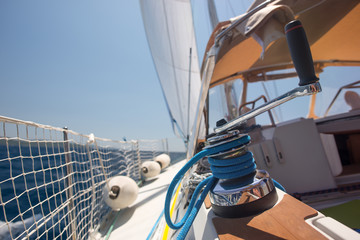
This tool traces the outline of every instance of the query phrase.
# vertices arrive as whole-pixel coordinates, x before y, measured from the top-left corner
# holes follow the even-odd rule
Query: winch
[[[209,144],[206,148],[218,147],[222,144],[226,143],[230,141],[240,140],[241,144],[229,150],[209,155],[208,158],[214,176],[219,179],[213,189],[209,192],[210,199],[214,213],[219,216],[232,218],[235,217],[242,217],[257,214],[272,207],[278,199],[274,183],[267,172],[262,170],[257,170],[253,155],[246,147],[250,142],[250,135],[242,134],[238,130],[234,130],[227,133],[212,137],[207,140]]]

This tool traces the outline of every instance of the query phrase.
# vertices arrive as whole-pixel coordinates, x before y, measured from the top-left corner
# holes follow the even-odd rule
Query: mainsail
[[[200,86],[201,84],[199,66],[190,0],[140,0],[142,15],[146,33],[149,45],[161,85],[171,119],[174,132],[183,138],[187,144],[191,132],[195,117],[197,104],[199,98]]]

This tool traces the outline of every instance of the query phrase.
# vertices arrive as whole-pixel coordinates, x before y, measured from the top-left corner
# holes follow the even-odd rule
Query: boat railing
[[[122,175],[130,177],[137,181],[141,180],[140,166],[143,161],[150,160],[155,156],[161,153],[167,152],[167,145],[165,140],[144,140],[118,141],[96,137],[92,134],[88,135],[81,134],[64,128],[59,128],[11,118],[0,116],[0,239],[90,239],[97,231],[102,220],[111,210],[103,201],[102,193],[107,179],[117,175]]]
[[[360,88],[360,81],[355,81],[355,82],[345,85],[340,88],[339,89],[338,91],[329,105],[325,112],[324,116],[325,118],[328,114],[330,110],[334,104],[342,90],[345,89],[351,89]]]
[[[263,99],[264,103],[266,103],[268,102],[267,98],[263,95],[261,95],[261,96],[252,101],[245,102],[245,103],[239,106],[238,111],[238,115],[241,115],[242,111],[243,113],[243,108],[246,107],[246,106],[251,104],[252,106],[251,110],[252,109],[256,108],[255,107],[256,102],[257,102],[262,99]],[[275,126],[275,122],[273,116],[271,112],[271,110],[268,110],[269,117],[271,124],[271,126]]]

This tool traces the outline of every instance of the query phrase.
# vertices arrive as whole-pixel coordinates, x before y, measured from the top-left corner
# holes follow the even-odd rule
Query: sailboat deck
[[[170,181],[185,163],[185,159],[175,164],[170,166],[166,169],[157,177],[146,182],[139,190],[138,198],[134,204],[127,208],[120,211],[109,239],[111,240],[118,239],[146,239],[151,230],[161,213],[164,207],[165,197]]]

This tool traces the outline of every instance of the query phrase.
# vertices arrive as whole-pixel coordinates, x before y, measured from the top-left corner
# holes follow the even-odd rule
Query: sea
[[[70,234],[69,222],[67,208],[64,203],[67,197],[66,185],[67,187],[66,165],[62,147],[52,147],[51,153],[45,145],[39,146],[24,144],[19,147],[19,144],[10,144],[8,150],[4,141],[0,141],[0,240],[30,238],[28,239],[66,239]],[[81,160],[78,159],[72,163],[74,187],[73,192],[80,192],[87,188],[91,188],[89,177],[90,177],[90,167],[87,155],[81,155]],[[88,234],[89,228],[84,226],[84,222],[89,221],[90,216],[89,211],[91,203],[91,190],[80,198],[75,199],[74,204],[77,208],[75,213],[77,226],[77,231],[82,232],[76,234]],[[108,157],[113,160],[108,164],[117,169],[126,168],[125,164],[133,164],[128,162],[128,159],[124,159],[124,153],[119,150],[113,149]],[[92,166],[95,171],[94,184],[102,180],[99,162],[94,162]],[[185,158],[185,153],[181,152],[169,152],[172,163],[176,162]],[[99,222],[102,216],[93,216],[95,224]],[[76,159],[76,153],[72,153],[71,159]],[[101,195],[101,188],[100,190],[97,195]],[[97,200],[102,196],[96,196]],[[36,228],[34,224],[36,222],[38,227]],[[28,237],[27,233],[33,233]],[[141,154],[147,154],[145,151]],[[60,207],[61,211],[57,211]]]

